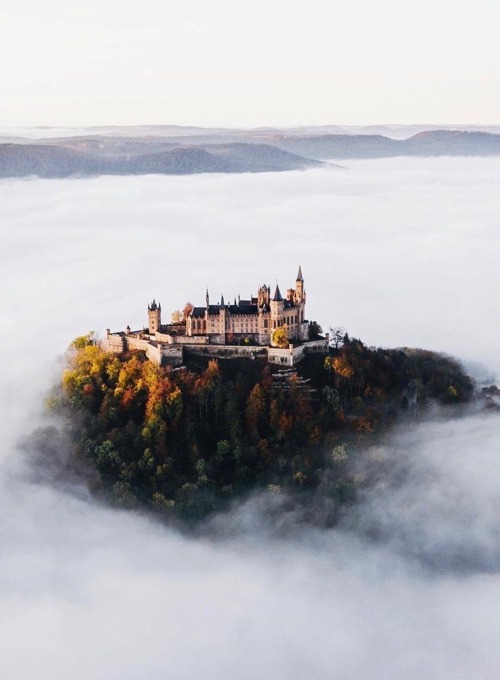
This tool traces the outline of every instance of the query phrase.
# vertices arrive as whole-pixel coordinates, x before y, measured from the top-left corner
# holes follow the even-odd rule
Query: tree
[[[194,306],[191,302],[187,301],[182,311],[183,318],[185,321],[190,314],[194,308]]]
[[[80,350],[88,346],[92,346],[97,344],[98,340],[97,335],[95,331],[90,331],[87,335],[83,335],[76,338],[70,345],[70,349]]]
[[[171,313],[171,321],[173,324],[180,323],[183,319],[183,314],[178,310],[175,311]]]
[[[334,412],[338,411],[341,407],[341,403],[340,396],[337,390],[326,385],[323,389],[323,395],[328,406],[331,411]]]
[[[272,338],[272,344],[277,347],[283,349],[287,348],[289,344],[288,335],[288,330],[286,324],[277,328],[273,331]]]
[[[246,401],[245,420],[248,431],[253,438],[258,439],[260,432],[264,430],[266,419],[266,399],[264,390],[261,384],[257,383],[252,389]]]
[[[331,363],[333,369],[337,374],[346,379],[350,379],[354,374],[354,369],[350,363],[348,357],[343,355],[336,357],[332,358]]]
[[[345,329],[341,327],[330,327],[329,332],[330,330],[330,346],[338,350],[344,343],[344,339],[347,335]]]
[[[309,337],[312,339],[318,338],[322,333],[323,331],[321,326],[315,321],[311,321],[310,323],[309,321]]]

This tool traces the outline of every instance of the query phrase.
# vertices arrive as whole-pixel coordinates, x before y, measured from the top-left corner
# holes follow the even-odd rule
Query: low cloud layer
[[[196,540],[181,536],[141,516],[98,506],[80,489],[76,495],[33,480],[15,443],[38,423],[41,397],[60,369],[57,359],[72,337],[87,330],[144,325],[148,299],[160,298],[165,311],[202,299],[207,284],[213,297],[250,294],[260,282],[288,284],[300,261],[305,275],[310,315],[325,325],[342,325],[371,344],[425,346],[449,351],[497,370],[494,292],[498,287],[497,191],[500,160],[380,160],[353,164],[348,170],[231,177],[213,176],[181,178],[150,177],[60,181],[29,180],[0,182],[0,228],[5,246],[0,255],[4,288],[0,317],[2,443],[0,451],[1,532],[0,573],[0,644],[4,676],[14,680],[36,677],[119,680],[247,678],[496,678],[500,669],[497,635],[500,623],[500,543],[497,524],[500,506],[499,418],[479,416],[412,426],[395,432],[384,446],[365,454],[388,472],[335,531],[321,531],[299,526],[281,538],[262,518],[262,500],[254,499]]]

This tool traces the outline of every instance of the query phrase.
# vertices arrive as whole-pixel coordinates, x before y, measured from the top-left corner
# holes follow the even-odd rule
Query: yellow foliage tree
[[[273,331],[272,338],[272,344],[277,347],[283,349],[287,348],[289,344],[288,335],[288,330],[286,324],[277,328]]]
[[[346,357],[340,355],[333,358],[331,363],[333,370],[343,378],[350,378],[354,375],[354,370]]]

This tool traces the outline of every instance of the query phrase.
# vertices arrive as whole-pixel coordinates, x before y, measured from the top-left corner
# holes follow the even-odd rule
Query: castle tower
[[[225,302],[223,294],[222,293],[219,305],[219,332],[221,341],[224,343],[226,342],[226,333],[229,329],[228,328],[228,311]]]
[[[295,293],[295,304],[305,303],[305,296],[304,281],[300,264],[299,267],[296,280]]]
[[[270,301],[270,290],[265,284],[258,289],[258,301],[257,303],[259,308],[265,306],[269,307]]]
[[[283,324],[284,301],[277,283],[273,299],[270,301],[271,315],[271,326],[272,330],[277,328]]]
[[[160,330],[161,324],[161,306],[159,302],[157,305],[154,299],[153,302],[148,307],[148,326],[149,334],[153,335]]]

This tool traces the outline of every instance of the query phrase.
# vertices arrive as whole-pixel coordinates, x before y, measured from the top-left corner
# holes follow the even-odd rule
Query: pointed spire
[[[208,308],[209,304],[209,293],[208,288],[207,286],[206,293],[206,305]]]
[[[301,267],[299,264],[298,274],[297,275],[297,279],[295,280],[302,282],[304,281],[301,269]]]
[[[223,294],[221,294],[221,299],[220,306],[223,307],[225,306],[225,303]]]
[[[283,300],[279,287],[278,283],[277,282],[273,300],[274,301],[283,301]]]

